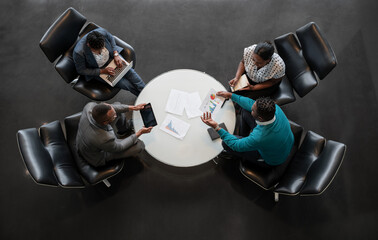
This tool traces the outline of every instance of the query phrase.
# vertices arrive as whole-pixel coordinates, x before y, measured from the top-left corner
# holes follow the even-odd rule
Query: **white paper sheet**
[[[184,138],[190,127],[190,124],[187,123],[173,116],[174,115],[167,114],[167,115],[160,127],[161,130],[177,138],[182,140]]]
[[[184,108],[187,103],[187,93],[185,92],[174,89],[171,89],[167,104],[165,110],[170,113],[175,114],[182,116],[183,114]]]
[[[203,113],[208,112],[209,112],[213,115],[216,115],[217,111],[218,112],[222,105],[225,100],[223,97],[216,96],[216,92],[214,89],[210,89],[210,90],[206,96],[200,107],[200,109]]]
[[[194,92],[192,93],[188,93],[187,103],[185,106],[186,113],[189,119],[196,117],[202,116],[202,111],[200,111],[201,101],[201,100],[200,96],[198,92]]]

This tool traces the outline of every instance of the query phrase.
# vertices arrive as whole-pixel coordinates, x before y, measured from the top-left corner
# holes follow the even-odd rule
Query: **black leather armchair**
[[[95,168],[88,164],[80,155],[77,150],[76,145],[76,136],[78,128],[79,121],[82,113],[78,113],[65,118],[64,122],[66,129],[67,142],[73,157],[75,160],[79,171],[82,176],[91,184],[96,184],[102,181],[108,186],[110,186],[110,184],[106,179],[110,177],[115,175],[122,170],[125,161],[113,161],[112,164],[102,167],[97,167]]]
[[[325,77],[337,64],[336,56],[331,46],[319,28],[314,22],[310,22],[296,31],[297,37],[292,33],[288,33],[278,37],[274,40],[278,54],[282,57],[286,65],[286,76],[291,83],[294,89],[300,97],[303,97],[318,85],[317,75],[319,79],[324,79]]]
[[[68,145],[65,137],[60,122],[56,121],[40,126],[39,131],[35,128],[24,129],[17,132],[17,141],[20,153],[24,162],[25,166],[33,180],[38,184],[50,186],[60,186],[66,188],[76,188],[85,187],[85,183],[83,179],[90,184],[94,185],[102,181],[109,187],[110,183],[107,179],[121,171],[124,163],[123,161],[115,162],[106,167],[100,168],[94,168],[85,161],[77,156],[77,151],[73,150],[74,140],[71,139],[76,137],[77,125],[80,114],[72,118],[68,117],[66,128],[67,132]]]
[[[303,130],[302,127],[295,123],[290,121],[291,129],[293,133],[295,141],[290,153],[285,163],[273,169],[269,170],[257,167],[257,168],[253,165],[241,158],[240,166],[240,172],[250,180],[254,182],[261,187],[266,190],[272,189],[278,182],[284,173],[291,160],[296,152],[300,143],[301,138]]]
[[[97,81],[87,81],[77,73],[72,55],[73,54],[73,50],[78,40],[90,31],[99,27],[95,24],[90,22],[83,28],[87,20],[83,15],[73,8],[68,8],[50,27],[46,32],[40,41],[40,47],[51,63],[55,62],[55,68],[57,71],[66,82],[71,84],[74,89],[93,100],[100,101],[108,100],[114,97],[120,90],[119,88],[114,88],[104,83]],[[136,58],[134,49],[131,46],[115,36],[116,44],[124,49],[120,54],[128,61],[133,61],[133,68],[136,64]]]
[[[317,195],[323,193],[330,184],[336,175],[342,163],[345,154],[346,148],[345,144],[329,140],[328,141],[323,137],[311,131],[308,131],[302,143],[298,143],[301,137],[302,132],[301,127],[295,124],[293,129],[293,123],[291,122],[292,129],[295,139],[295,145],[298,144],[299,148],[295,146],[284,164],[275,169],[269,171],[252,166],[242,160],[240,163],[240,170],[242,174],[255,183],[266,190],[273,190],[275,198],[275,202],[279,200],[279,194],[292,195]]]

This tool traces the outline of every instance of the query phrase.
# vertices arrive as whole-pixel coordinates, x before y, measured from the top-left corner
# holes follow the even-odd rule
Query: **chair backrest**
[[[293,87],[300,97],[303,97],[318,85],[316,77],[308,65],[304,57],[303,57],[301,48],[294,34],[293,33],[289,33],[278,37],[274,40],[276,48],[278,53],[285,63],[286,67],[286,74]]]
[[[36,128],[17,131],[17,138],[20,151],[25,164],[30,174],[36,183],[53,186],[72,187],[83,187],[84,184],[77,170],[76,165],[72,157],[69,149],[65,140],[63,132],[59,121],[55,121],[44,125],[40,127],[40,137]]]
[[[46,32],[40,41],[40,46],[42,50],[48,58],[50,62],[53,62],[71,47],[76,41],[79,35],[80,31],[84,25],[87,19],[81,14],[73,8],[68,8],[50,27]]]
[[[316,23],[311,22],[296,30],[296,33],[302,47],[303,51],[303,55],[311,68],[317,75],[320,79],[324,79],[329,73],[337,64],[336,56],[330,44]]]

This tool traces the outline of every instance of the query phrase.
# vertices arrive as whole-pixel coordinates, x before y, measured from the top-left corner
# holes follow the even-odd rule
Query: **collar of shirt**
[[[268,125],[272,123],[276,120],[276,116],[274,116],[271,120],[267,121],[261,122],[257,120],[255,120],[256,124],[261,125],[263,126]]]

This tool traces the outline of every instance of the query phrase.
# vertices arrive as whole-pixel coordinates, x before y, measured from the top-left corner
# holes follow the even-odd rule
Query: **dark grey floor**
[[[0,239],[249,239],[377,239],[378,205],[377,177],[378,156],[378,116],[377,95],[378,91],[377,44],[377,0],[258,1],[236,0],[127,0],[121,1],[77,0],[63,1],[53,0],[15,1],[0,2],[0,58],[2,90],[0,97],[1,153],[0,164]],[[187,169],[176,169],[163,166],[144,156],[145,162],[130,161],[121,174],[111,179],[112,189],[107,189],[102,185],[78,190],[44,187],[35,184],[26,173],[17,148],[15,133],[20,129],[38,126],[45,122],[62,119],[66,116],[80,111],[89,100],[73,90],[62,80],[38,47],[39,40],[53,21],[69,6],[73,6],[88,18],[130,43],[136,50],[138,62],[136,68],[146,83],[167,70],[189,68],[207,72],[224,84],[233,77],[244,47],[262,40],[271,39],[294,30],[311,21],[315,21],[321,28],[334,48],[339,64],[310,94],[283,108],[290,119],[330,139],[346,143],[348,148],[344,162],[333,183],[323,195],[314,197],[281,197],[279,204],[274,204],[272,194],[261,189],[241,176],[235,162],[209,163],[197,168]],[[127,99],[125,103],[133,104],[135,98],[122,91],[116,99]]]

